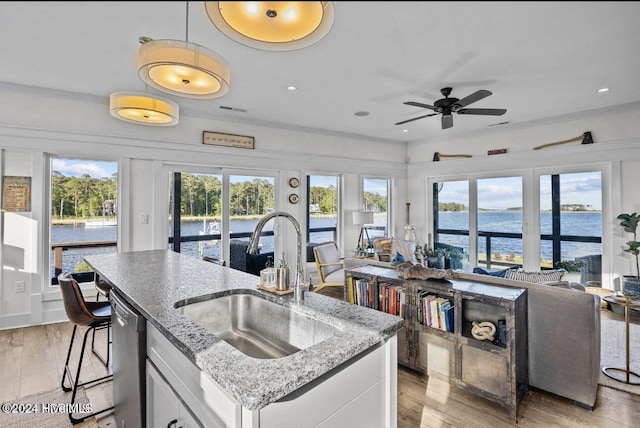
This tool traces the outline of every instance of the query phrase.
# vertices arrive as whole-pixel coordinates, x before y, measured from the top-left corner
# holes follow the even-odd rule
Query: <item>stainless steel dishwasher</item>
[[[118,428],[143,428],[146,424],[145,363],[146,355],[146,319],[112,289],[109,297],[112,305],[112,323],[113,335],[112,339],[113,361],[113,368],[114,414]]]

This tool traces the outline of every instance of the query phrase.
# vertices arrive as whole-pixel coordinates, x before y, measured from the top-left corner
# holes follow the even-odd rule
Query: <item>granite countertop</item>
[[[87,256],[85,261],[151,323],[197,366],[231,394],[241,404],[250,410],[257,410],[287,395],[368,349],[383,342],[403,327],[401,318],[341,301],[337,299],[306,291],[304,302],[293,301],[292,294],[280,296],[257,289],[259,277],[166,250],[145,251]],[[276,359],[261,359],[249,357],[182,315],[174,304],[181,301],[210,295],[215,297],[242,292],[264,296],[270,300],[340,328],[342,332],[322,342],[288,356]]]

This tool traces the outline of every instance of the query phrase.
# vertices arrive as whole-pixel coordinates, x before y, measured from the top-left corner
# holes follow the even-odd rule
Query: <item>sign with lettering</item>
[[[250,149],[254,149],[255,141],[254,137],[222,133],[215,132],[203,131],[203,144],[230,147]]]
[[[3,176],[2,201],[2,210],[9,212],[31,212],[31,177],[11,176]]]

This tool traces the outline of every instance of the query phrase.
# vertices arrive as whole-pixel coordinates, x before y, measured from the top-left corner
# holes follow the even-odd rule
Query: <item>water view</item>
[[[117,227],[112,226],[98,227],[90,227],[67,225],[56,225],[51,228],[52,243],[117,240]],[[601,212],[566,212],[561,215],[562,234],[582,236],[601,236]],[[479,212],[479,223],[484,231],[521,233],[522,213],[518,211]],[[568,260],[591,254],[601,254],[601,243],[562,242],[561,258]],[[63,262],[63,270],[75,271],[85,255],[115,252],[115,247],[107,247],[64,251]],[[180,252],[195,257],[203,255],[221,258],[221,247],[218,242],[207,241],[204,245],[197,242],[182,242]],[[503,255],[522,255],[522,243],[521,239],[491,238],[491,254],[499,253]],[[468,212],[440,212],[440,227],[447,229],[468,230]],[[231,219],[230,228],[232,233],[252,233],[260,218]],[[180,233],[184,236],[198,236],[203,229],[203,221],[182,221]],[[470,239],[466,236],[442,235],[439,241],[462,247],[468,252]],[[331,216],[310,218],[310,228],[336,227],[336,218]],[[335,240],[334,231],[313,232],[310,237],[310,242],[326,242]],[[542,234],[551,234],[551,213],[543,212],[541,216]],[[552,241],[541,241],[541,257],[545,260],[552,260]],[[274,248],[274,236],[262,236],[261,241],[261,252],[271,252]],[[370,240],[385,235],[384,229],[368,229]],[[486,251],[484,238],[478,240],[478,252],[485,255]],[[381,227],[386,219],[386,215],[375,215],[376,226]],[[272,231],[272,221],[264,227],[264,231]],[[51,260],[51,274],[53,278],[53,254]]]
[[[601,212],[561,212],[561,235],[587,236],[601,236],[602,231]],[[522,233],[522,211],[484,211],[478,213],[479,230],[491,232]],[[601,243],[561,242],[561,259],[569,260],[592,254],[602,254]],[[439,212],[440,228],[445,229],[468,230],[469,226],[468,218],[469,212]],[[514,254],[522,256],[522,240],[510,238],[491,238],[491,254],[499,253],[503,255]],[[468,252],[469,246],[469,236],[447,235],[440,235],[440,241],[462,247]],[[541,234],[552,234],[551,217],[551,212],[542,212],[540,220]],[[545,260],[552,260],[552,242],[548,240],[541,240],[541,258]],[[478,241],[478,252],[482,254],[486,253],[485,239],[481,237]]]

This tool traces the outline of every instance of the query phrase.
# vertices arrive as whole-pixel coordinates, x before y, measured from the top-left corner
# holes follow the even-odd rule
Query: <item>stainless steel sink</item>
[[[178,310],[190,320],[206,329],[248,356],[264,359],[273,359],[288,356],[328,339],[341,331],[338,327],[293,311],[286,307],[251,294],[232,294],[203,301],[182,305],[178,304]]]

